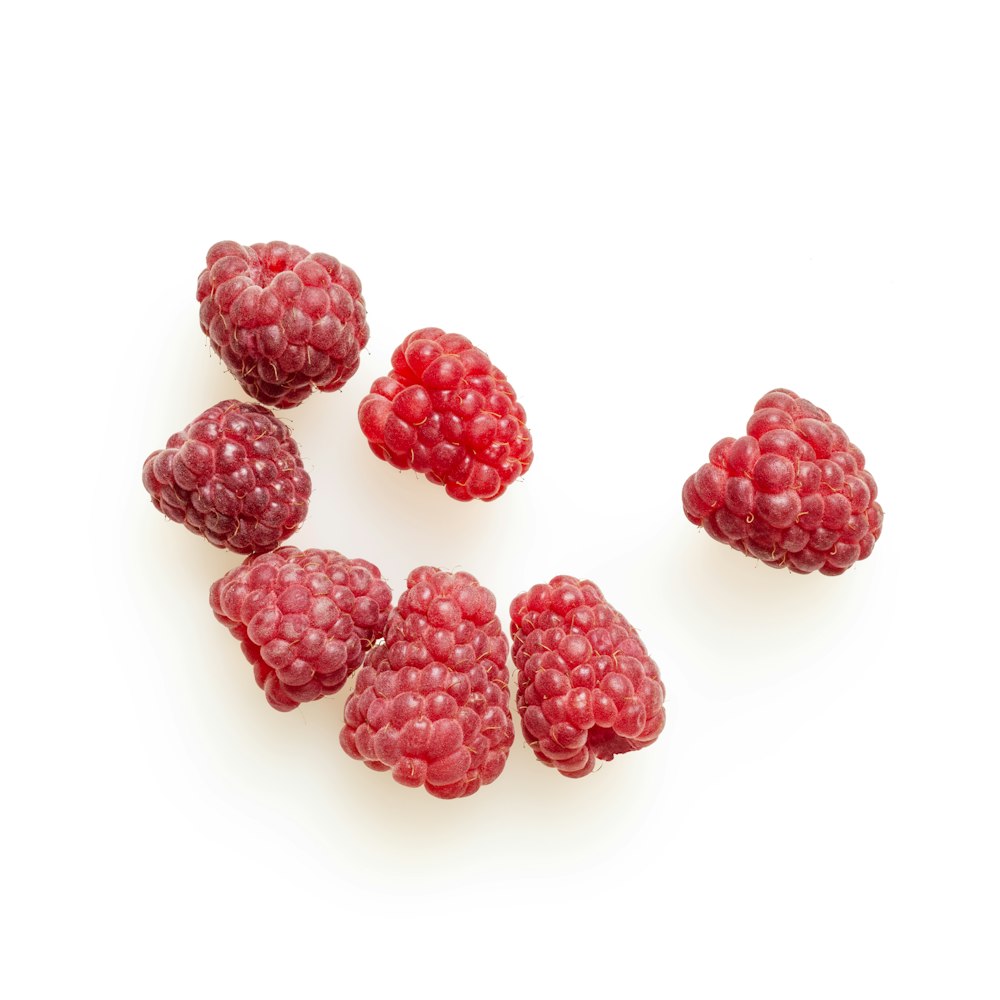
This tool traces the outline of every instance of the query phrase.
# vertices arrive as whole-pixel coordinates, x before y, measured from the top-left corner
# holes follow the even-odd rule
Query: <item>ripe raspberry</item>
[[[360,425],[374,453],[397,468],[415,470],[445,488],[457,500],[494,500],[532,464],[532,438],[525,424],[525,412],[503,373],[493,366],[486,354],[463,336],[428,327],[411,333],[392,355],[392,373],[375,381],[359,408]]]
[[[152,453],[143,464],[142,479],[155,507],[169,518],[206,537],[213,545],[243,554],[271,550],[291,535],[305,519],[312,483],[303,466],[297,446],[286,425],[262,406],[229,400],[209,408],[182,431],[171,436],[165,448]]]
[[[710,450],[709,461],[684,483],[682,498],[685,514],[692,523],[704,527],[710,536],[777,569],[784,566],[799,574],[817,570],[826,575],[839,575],[858,560],[867,558],[881,533],[883,514],[873,477],[865,468],[864,456],[826,412],[787,389],[775,389],[761,398],[748,422],[746,436],[722,439]]]
[[[391,601],[391,591],[374,565],[362,559],[350,559],[334,551],[284,546],[274,551],[251,556],[211,586],[209,602],[216,617],[238,640],[271,707],[288,712],[304,702],[315,700],[338,691],[362,661],[366,652],[383,635]]]
[[[468,796],[500,776],[513,741],[513,725],[509,705],[508,643],[495,613],[495,596],[468,573],[450,574],[425,566],[409,573],[408,588],[389,617],[384,644],[375,647],[357,675],[356,688],[345,705],[345,725],[340,734],[341,747],[352,757],[379,771],[391,770],[396,781],[410,787],[424,786],[431,795],[447,799]]]
[[[341,388],[359,368],[359,353],[369,339],[365,305],[357,275],[333,257],[281,242],[259,243],[246,247],[228,240],[211,246],[197,288],[201,326],[215,350],[247,393],[262,403],[281,408],[296,406],[315,389],[326,392]]]
[[[524,735],[539,760],[568,777],[583,777],[593,771],[597,759],[604,760],[651,745],[665,726],[664,691],[658,669],[632,625],[607,602],[595,583],[561,575],[516,597],[511,605],[511,631],[518,686],[517,703]]]

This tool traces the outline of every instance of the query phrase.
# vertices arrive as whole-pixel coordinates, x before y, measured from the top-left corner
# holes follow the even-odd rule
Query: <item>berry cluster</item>
[[[340,744],[349,757],[442,799],[464,798],[500,777],[514,741],[508,670],[509,647],[492,593],[471,575],[423,566],[411,572],[396,606],[377,566],[332,550],[281,545],[306,519],[312,484],[289,428],[263,405],[227,400],[208,408],[145,460],[141,478],[155,508],[215,545],[247,557],[209,588],[211,611],[238,641],[269,704],[282,713],[341,690],[353,674],[357,681],[345,704]],[[825,411],[788,390],[777,389],[758,401],[743,437],[721,439],[681,490],[684,513],[712,537],[773,567],[837,576],[870,553],[882,530],[882,509],[863,455]],[[509,607],[521,732],[538,760],[568,777],[586,777],[598,763],[652,745],[664,728],[664,688],[659,671],[635,629],[590,580],[561,575],[518,594]],[[284,409],[343,386],[357,370],[369,333],[359,278],[333,257],[279,241],[244,246],[227,240],[210,248],[197,288],[201,325],[213,348],[248,394],[260,403]],[[392,354],[392,372],[375,380],[358,409],[359,426],[374,454],[399,469],[415,470],[459,501],[495,501],[532,465],[533,449],[525,411],[504,374],[468,338],[433,327],[411,332]]]

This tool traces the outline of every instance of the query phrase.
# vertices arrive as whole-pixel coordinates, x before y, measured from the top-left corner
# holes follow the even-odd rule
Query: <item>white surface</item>
[[[152,8],[117,3],[9,15],[3,73],[9,108],[4,246],[7,420],[4,783],[4,978],[9,996],[231,996],[424,995],[763,997],[997,996],[998,895],[996,582],[996,368],[998,243],[997,32],[990,4],[747,5],[209,4]],[[282,716],[268,708],[238,650],[207,608],[208,585],[238,561],[155,514],[139,483],[143,458],[209,404],[240,393],[199,332],[193,286],[211,242],[284,239],[337,255],[361,275],[373,333],[360,373],[340,394],[315,396],[288,415],[316,485],[309,518],[294,540],[373,559],[398,593],[410,568],[424,562],[474,571],[505,607],[517,591],[562,571],[591,576],[642,631],[669,689],[669,723],[659,743],[573,783],[538,765],[519,736],[501,780],[464,802],[436,802],[346,758],[336,743],[346,693]],[[679,487],[719,437],[740,432],[757,397],[785,385],[826,408],[867,454],[887,516],[874,556],[837,580],[777,573],[725,549],[684,521]],[[524,400],[536,442],[536,467],[497,504],[467,506],[371,457],[355,424],[356,405],[405,333],[426,324],[462,332],[489,351]]]

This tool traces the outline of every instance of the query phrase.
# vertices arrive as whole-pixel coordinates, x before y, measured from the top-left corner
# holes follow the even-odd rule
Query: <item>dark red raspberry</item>
[[[709,461],[684,483],[682,498],[685,514],[692,523],[704,527],[711,537],[769,565],[803,574],[817,570],[826,575],[839,575],[857,561],[868,557],[882,530],[883,514],[873,477],[865,468],[864,456],[826,412],[787,389],[775,389],[761,398],[748,422],[746,436],[722,439],[710,450]]]
[[[290,711],[303,702],[312,701],[338,691],[362,661],[367,650],[383,635],[391,602],[391,591],[374,565],[362,559],[350,559],[334,551],[285,546],[274,551],[251,556],[210,587],[210,603],[215,616],[238,640],[270,705],[280,711]]]
[[[243,554],[271,550],[291,535],[305,519],[312,483],[303,466],[297,446],[286,425],[262,406],[229,400],[209,408],[186,427],[170,437],[165,448],[152,453],[143,464],[142,479],[155,507],[169,518],[206,537],[213,545]]]
[[[517,672],[517,705],[524,735],[539,760],[568,777],[582,777],[592,772],[598,759],[606,760],[653,744],[664,727],[664,688],[656,665],[631,624],[607,602],[596,584],[563,574],[516,597],[511,605],[513,657]]]
[[[470,795],[498,777],[504,767],[513,741],[513,725],[509,705],[508,643],[495,613],[495,596],[468,573],[451,574],[423,566],[409,573],[408,588],[389,617],[384,644],[374,648],[357,676],[356,688],[345,705],[345,725],[340,734],[341,747],[352,757],[379,771],[390,770],[396,781],[410,787],[424,787],[431,795],[448,799]]]
[[[207,253],[207,267],[199,276],[197,290],[201,326],[215,350],[247,393],[263,403],[284,409],[299,404],[315,389],[326,392],[341,388],[359,368],[359,353],[369,339],[365,305],[357,275],[333,257],[279,241],[242,246],[229,240],[215,244]]]
[[[374,453],[397,468],[416,470],[433,482],[445,486],[449,495],[459,500],[493,500],[529,468],[533,458],[531,434],[525,424],[525,412],[503,373],[464,336],[428,327],[411,333],[392,355],[392,373],[375,381],[359,408],[360,425]]]

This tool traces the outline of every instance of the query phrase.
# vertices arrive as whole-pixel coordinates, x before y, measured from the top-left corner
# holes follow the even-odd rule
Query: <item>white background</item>
[[[7,540],[3,660],[3,976],[9,996],[327,996],[331,995],[785,997],[998,996],[998,667],[996,627],[999,36],[991,3],[694,4],[62,4],[4,16],[4,523]],[[373,334],[359,374],[341,393],[313,397],[288,415],[316,487],[308,520],[292,541],[374,560],[397,592],[417,564],[473,571],[506,608],[516,592],[561,572],[591,577],[642,632],[668,687],[668,726],[658,743],[574,783],[537,764],[519,735],[502,778],[468,800],[441,803],[348,760],[336,742],[347,691],[284,716],[271,710],[207,602],[208,585],[238,561],[156,514],[139,483],[143,458],[207,406],[240,393],[198,329],[195,283],[209,245],[284,239],[338,256],[361,276]],[[825,407],[867,455],[887,516],[873,556],[838,579],[775,572],[718,545],[683,519],[679,488],[719,437],[740,433],[758,396],[784,385]],[[422,479],[375,460],[355,424],[357,404],[405,334],[427,324],[464,333],[489,352],[526,403],[537,463],[498,503],[460,505]]]

